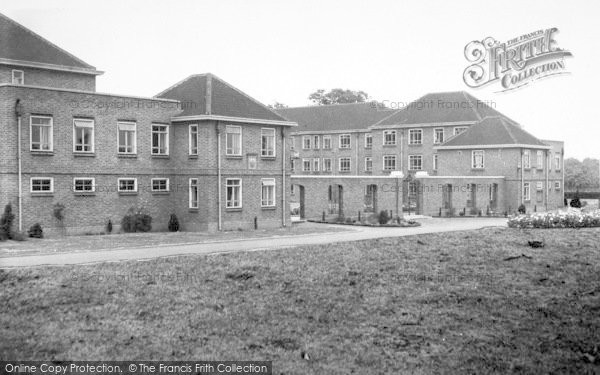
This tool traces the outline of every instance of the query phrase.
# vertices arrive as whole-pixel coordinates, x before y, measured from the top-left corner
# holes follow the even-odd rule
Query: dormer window
[[[24,71],[18,70],[12,70],[12,84],[19,85],[24,85]]]

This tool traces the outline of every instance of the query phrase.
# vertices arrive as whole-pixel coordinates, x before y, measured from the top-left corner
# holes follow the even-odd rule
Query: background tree
[[[599,160],[595,159],[587,158],[582,161],[574,158],[568,158],[564,160],[565,176],[565,187],[567,190],[588,189],[600,188],[599,173]]]
[[[271,109],[277,109],[288,108],[288,106],[286,104],[275,101],[273,104],[269,104],[268,107]]]
[[[341,104],[348,103],[361,103],[366,102],[369,98],[368,94],[363,91],[356,91],[345,89],[335,88],[326,93],[324,89],[318,90],[309,95],[308,99],[312,101],[314,104],[319,105]]]

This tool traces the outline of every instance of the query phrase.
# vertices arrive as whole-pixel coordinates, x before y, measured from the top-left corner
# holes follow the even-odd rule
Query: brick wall
[[[96,91],[96,76],[94,75],[53,70],[16,66],[0,65],[0,84],[5,83],[12,83],[12,70],[20,70],[24,72],[25,85],[32,86],[58,88],[88,91]]]

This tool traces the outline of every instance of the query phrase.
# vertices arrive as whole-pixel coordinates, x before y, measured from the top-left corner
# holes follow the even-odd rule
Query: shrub
[[[573,228],[596,227],[600,227],[600,210],[584,213],[576,211],[536,213],[527,215],[520,215],[511,217],[508,222],[508,226],[512,228]]]
[[[526,212],[526,208],[524,204],[521,204],[518,208],[518,213],[521,214],[525,214]]]
[[[12,231],[12,227],[15,216],[12,212],[12,207],[10,203],[5,206],[4,212],[0,218],[0,241],[4,241],[12,238],[13,233]]]
[[[112,233],[113,227],[113,225],[111,219],[109,219],[106,226],[106,231],[108,234]]]
[[[347,217],[345,221],[346,223],[351,224],[355,222],[356,221],[351,218],[352,217]]]
[[[132,233],[133,232],[149,232],[152,228],[152,217],[148,214],[141,208],[130,208],[126,214],[121,221],[121,227],[124,232]]]
[[[378,219],[380,225],[381,224],[386,224],[389,222],[390,218],[388,212],[385,210],[381,210],[383,211],[380,211]]]
[[[581,208],[582,206],[581,202],[578,196],[577,196],[571,200],[570,205],[571,207],[576,208]]]
[[[17,241],[26,241],[27,237],[26,236],[23,232],[17,231],[12,234],[12,240]]]
[[[41,225],[38,223],[33,224],[28,231],[28,236],[32,238],[43,238],[43,231]]]
[[[171,232],[175,232],[179,231],[180,225],[179,226],[179,221],[176,215],[175,214],[171,214],[170,217],[168,224],[168,230]]]

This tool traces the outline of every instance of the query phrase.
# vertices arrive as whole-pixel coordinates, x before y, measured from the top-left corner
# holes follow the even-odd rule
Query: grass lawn
[[[39,254],[74,252],[93,251],[111,249],[128,249],[138,247],[185,244],[194,243],[274,236],[282,236],[299,235],[315,233],[325,233],[345,231],[350,230],[337,226],[326,226],[314,224],[304,223],[300,225],[293,225],[287,228],[264,229],[243,231],[227,231],[215,233],[199,232],[175,232],[124,233],[107,235],[96,234],[92,235],[62,236],[41,239],[29,238],[24,242],[10,241],[0,242],[0,257],[6,257]]]
[[[600,345],[600,229],[520,230],[505,228],[488,228],[480,230],[394,238],[270,251],[160,259],[148,261],[0,271],[0,357],[4,359],[105,360],[153,359],[158,360],[273,360],[275,374],[297,374],[500,373],[600,373],[600,355],[594,347]],[[527,245],[528,240],[545,240],[546,247],[533,249]]]

